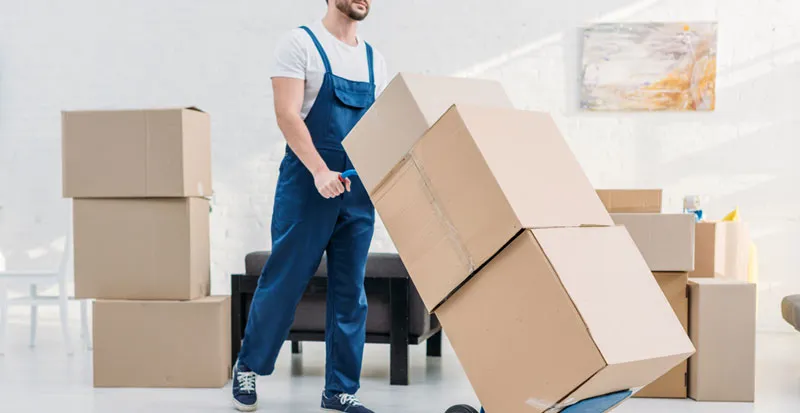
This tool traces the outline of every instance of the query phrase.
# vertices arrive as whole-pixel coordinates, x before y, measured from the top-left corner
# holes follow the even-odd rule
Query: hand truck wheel
[[[471,406],[461,404],[463,405],[456,405],[449,408],[445,413],[478,413],[478,410],[477,410]]]

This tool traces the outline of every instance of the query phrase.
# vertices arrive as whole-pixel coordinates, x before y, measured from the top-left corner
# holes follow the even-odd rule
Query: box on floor
[[[125,197],[137,198],[152,197],[202,197],[212,195],[210,119],[208,115],[195,108],[182,109],[95,111],[62,112],[63,195],[68,198]]]
[[[689,360],[689,397],[699,401],[730,402],[753,402],[755,397],[756,285],[741,281],[709,278],[697,278],[689,280],[690,298],[690,336],[698,352]]]
[[[596,191],[609,213],[662,213],[662,190],[658,189],[601,189]]]
[[[611,216],[615,223],[626,227],[652,271],[657,272],[689,272],[695,268],[695,216],[691,214],[612,213]]]
[[[525,231],[494,258],[436,311],[452,345],[478,396],[488,411],[515,412],[545,412],[554,407],[621,390],[639,388],[654,381],[685,360],[695,351],[682,326],[626,231],[620,227],[560,228]]]
[[[94,344],[94,387],[191,388],[217,388],[225,386],[231,376],[230,309],[230,297],[207,297],[192,301],[118,301],[98,300],[94,306],[93,328]]]
[[[688,333],[689,303],[687,288],[688,280],[688,273],[682,272],[675,273],[661,272],[654,272],[653,276],[667,299],[686,332]],[[687,361],[684,361],[654,382],[645,387],[634,395],[634,397],[647,398],[686,398],[688,393]]]
[[[165,300],[185,300],[208,296],[210,287],[209,202],[201,198],[158,198],[154,199],[75,199],[73,208],[75,293],[77,298]]]
[[[699,222],[696,228],[696,248],[695,269],[689,276],[693,278],[712,278],[712,277],[733,279],[741,281],[748,281],[748,268],[750,248],[750,239],[747,225],[743,222]]]

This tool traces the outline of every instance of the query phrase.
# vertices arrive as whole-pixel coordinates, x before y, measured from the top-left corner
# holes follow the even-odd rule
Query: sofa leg
[[[390,385],[409,385],[409,280],[405,278],[390,279],[390,299],[391,317],[390,340]]]
[[[244,326],[242,320],[243,308],[240,280],[239,276],[231,275],[231,348],[232,366],[237,362],[242,343]]]
[[[292,354],[302,354],[302,342],[296,341],[292,341]]]
[[[428,339],[426,344],[427,346],[427,357],[442,357],[442,333],[443,332],[439,331]]]

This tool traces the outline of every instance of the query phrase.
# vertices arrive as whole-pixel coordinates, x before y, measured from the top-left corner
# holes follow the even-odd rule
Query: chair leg
[[[409,385],[409,379],[409,283],[408,279],[398,279],[390,279],[390,300],[391,316],[390,339],[390,385]]]
[[[0,285],[0,356],[5,355],[6,337],[6,332],[8,316],[7,292],[4,285]]]
[[[36,343],[36,339],[38,324],[38,305],[36,304],[36,300],[38,296],[38,290],[36,285],[30,285],[30,296],[32,300],[30,311],[30,342],[29,344],[31,348],[35,347]]]
[[[302,342],[298,341],[292,341],[292,354],[302,354],[303,351],[302,346]]]
[[[86,349],[90,351],[93,349],[92,342],[91,331],[90,333],[89,322],[88,307],[90,303],[89,300],[80,300],[81,312],[81,338],[84,345]]]
[[[427,346],[427,357],[442,357],[442,332],[440,331],[435,334],[428,339],[426,344]]]
[[[59,311],[63,337],[66,350],[68,355],[73,355],[74,353],[69,330],[69,321],[68,306],[69,304],[64,283],[59,283]]]

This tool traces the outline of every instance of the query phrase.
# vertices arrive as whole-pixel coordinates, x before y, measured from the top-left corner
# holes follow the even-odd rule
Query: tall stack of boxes
[[[438,316],[474,388],[487,411],[518,412],[546,412],[597,396],[644,387],[688,358],[695,350],[627,231],[615,225],[548,114],[513,109],[501,86],[495,82],[400,74],[343,142],[426,306]]]
[[[206,197],[211,195],[211,148],[209,116],[196,108],[182,109],[66,112],[62,113],[63,195],[73,200],[74,253],[76,298],[95,299],[93,327],[94,343],[94,387],[222,387],[230,378],[230,303],[228,297],[210,297],[209,203]]]
[[[755,374],[756,286],[747,282],[747,272],[749,240],[746,226],[739,222],[696,222],[693,214],[661,214],[661,190],[597,190],[599,195],[616,224],[626,227],[649,265],[659,285],[688,332],[697,351],[688,362],[680,365],[638,393],[637,397],[670,398],[692,398],[699,401],[754,402]]]
[[[626,227],[648,265],[655,279],[687,333],[689,328],[689,300],[687,294],[688,273],[694,269],[695,217],[689,214],[662,214],[662,190],[599,190],[598,194],[603,201],[615,224]],[[635,397],[666,398],[686,398],[688,393],[688,363],[684,362],[639,392]]]

